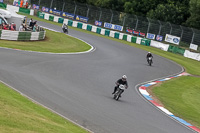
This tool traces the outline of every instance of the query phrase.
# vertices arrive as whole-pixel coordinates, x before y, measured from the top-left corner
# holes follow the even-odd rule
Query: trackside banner
[[[155,39],[155,34],[147,33],[147,34],[146,38],[151,39]]]
[[[157,35],[156,38],[156,40],[161,42],[163,40],[163,36],[159,35]]]
[[[49,13],[54,15],[61,16],[62,12],[57,10],[51,9],[49,9]]]
[[[180,37],[177,37],[172,35],[166,34],[165,39],[166,42],[172,43],[178,45],[179,45],[180,41]]]
[[[123,26],[113,24],[104,22],[104,27],[107,28],[116,30],[123,31]]]
[[[39,7],[41,6],[34,4],[33,4],[32,8],[35,9],[39,10]]]
[[[66,18],[73,19],[76,17],[74,16],[76,15],[65,12],[62,12],[62,15],[61,16]]]
[[[42,11],[45,12],[49,12],[49,8],[43,7],[42,6]]]
[[[102,27],[100,26],[102,26],[102,22],[100,21],[95,21],[95,25],[98,26]]]
[[[82,22],[87,23],[89,18],[77,15],[76,16],[75,20]]]
[[[192,44],[191,42],[190,47],[191,48],[189,49],[198,50],[198,45]]]

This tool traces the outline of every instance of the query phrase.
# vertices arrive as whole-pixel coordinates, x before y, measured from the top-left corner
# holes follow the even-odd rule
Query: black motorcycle
[[[68,34],[68,28],[66,27],[61,28],[63,29],[63,32]]]
[[[119,87],[118,87],[116,92],[115,93],[113,98],[116,100],[120,100],[119,99],[122,93],[125,89],[125,85],[119,85]]]
[[[150,67],[152,64],[152,57],[148,57],[147,61]]]

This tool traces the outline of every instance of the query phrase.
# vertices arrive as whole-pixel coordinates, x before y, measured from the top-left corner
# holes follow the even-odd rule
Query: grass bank
[[[200,119],[199,120],[200,117],[198,112],[200,112],[199,96],[200,78],[194,77],[185,76],[180,78],[174,79],[167,81],[154,89],[153,88],[153,92],[160,101],[164,104],[165,108],[169,109],[173,114],[186,120],[199,127]],[[183,56],[163,51],[159,49],[136,44],[121,40],[108,37],[94,33],[84,30],[72,27],[68,27],[71,29],[102,37],[108,39],[116,41],[148,51],[150,51],[154,54],[156,54],[164,57],[174,61],[183,66],[188,73],[195,75],[200,75],[200,71],[199,66],[200,66],[200,62],[187,58],[183,57]],[[63,25],[58,23],[57,23],[38,18],[34,16],[26,15],[27,16],[36,20],[45,22],[60,26]]]
[[[179,78],[168,81],[163,83],[162,86],[156,87],[153,91],[153,92],[158,99],[162,102],[164,106],[177,116],[184,119],[185,120],[198,127],[200,127],[200,113],[199,115],[200,109],[199,97],[200,78],[196,77],[193,77],[185,76],[180,78]],[[152,47],[145,46],[132,43],[126,41],[113,38],[102,35],[88,31],[72,27],[68,28],[89,34],[90,34],[115,41],[148,51],[153,52],[151,53],[156,54],[171,60],[183,66],[187,72],[193,75],[200,75],[200,62],[184,57],[184,56],[168,52],[163,51],[159,49]],[[28,17],[37,20],[49,23],[60,26],[63,24],[61,24],[38,18],[38,17],[28,15]],[[167,88],[165,87],[168,86]]]
[[[0,83],[0,93],[1,91],[0,98],[0,132],[3,133],[28,133],[26,132],[33,133],[88,133],[88,132],[81,128],[76,125],[75,125],[63,118],[55,114],[41,106],[34,103],[29,100],[13,90],[4,85],[4,84]]]
[[[70,27],[69,25],[69,29],[71,29],[75,30],[89,34],[95,35],[100,37],[108,39],[119,42],[132,46],[148,51],[153,52],[151,53],[156,54],[169,59],[174,61],[181,65],[185,68],[186,72],[187,72],[194,75],[200,75],[200,71],[199,66],[200,66],[200,62],[184,57],[181,55],[176,54],[168,52],[163,51],[159,49],[152,47],[140,45],[133,43],[128,42],[126,41],[113,38],[102,35],[85,30],[76,28],[74,27]],[[35,20],[41,21],[52,24],[60,26],[62,26],[62,24],[46,20],[39,18],[35,16],[28,15],[20,13],[20,14],[25,15],[29,18],[33,18]]]
[[[87,51],[92,47],[90,46],[84,42],[77,39],[64,34],[65,33],[58,33],[48,30],[46,30],[46,36],[45,40],[35,41],[16,41],[0,40],[0,47],[4,47],[9,48],[18,49],[32,51],[46,52],[57,53],[65,53],[80,52]]]
[[[177,79],[173,79],[170,81],[166,81],[166,83],[162,84],[159,86],[157,86],[152,89],[153,93],[169,111],[173,112],[174,115],[186,120],[192,124],[198,126],[200,129],[200,92],[200,78],[196,77],[188,76],[184,76]]]

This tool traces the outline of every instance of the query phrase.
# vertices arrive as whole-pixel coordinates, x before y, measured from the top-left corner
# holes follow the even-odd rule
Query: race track
[[[70,29],[69,34],[84,40],[96,48],[93,52],[81,54],[66,54],[61,55],[57,54],[50,54],[31,52],[22,51],[0,48],[0,80],[8,84],[24,94],[45,106],[70,119],[84,127],[96,133],[192,133],[192,131],[162,113],[142,98],[135,88],[137,84],[151,80],[167,76],[181,72],[182,68],[178,65],[162,57],[154,55],[154,63],[152,67],[147,65],[145,56],[147,52],[139,49],[110,40]],[[112,93],[115,83],[123,74],[126,74],[128,78],[129,88],[123,93],[122,97],[119,101],[115,101],[112,97],[111,93]],[[61,27],[41,22],[37,22],[41,25],[61,32]]]

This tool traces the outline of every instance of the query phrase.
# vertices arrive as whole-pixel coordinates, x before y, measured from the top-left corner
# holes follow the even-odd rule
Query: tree
[[[190,15],[191,15],[188,19],[186,23],[188,26],[200,29],[200,1],[198,0],[190,0],[190,8],[189,12],[190,10]]]
[[[159,4],[156,8],[155,10],[151,10],[147,13],[147,17],[154,19],[157,19],[162,21],[166,21],[176,24],[181,24],[186,21],[185,19],[185,15],[188,13],[184,11],[183,8],[176,6],[178,5],[170,4]]]

